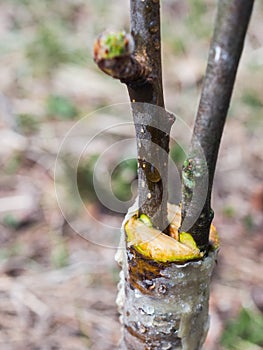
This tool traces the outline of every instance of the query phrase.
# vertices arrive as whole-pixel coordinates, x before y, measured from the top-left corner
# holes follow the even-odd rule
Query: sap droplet
[[[151,199],[152,196],[151,193],[148,193],[147,196],[148,199]]]
[[[147,164],[147,162],[143,159],[138,159],[139,167],[143,168],[144,170],[146,168]]]
[[[158,28],[159,30],[157,23],[155,21],[151,21],[153,22],[150,22],[149,26],[149,30],[151,33],[155,33],[158,32]]]
[[[148,163],[147,176],[147,177],[151,182],[155,182],[156,183],[160,181],[161,179],[160,173],[159,172],[156,167],[155,168],[152,164]]]
[[[141,133],[142,133],[146,132],[145,131],[143,127],[141,127],[141,131],[140,129]]]

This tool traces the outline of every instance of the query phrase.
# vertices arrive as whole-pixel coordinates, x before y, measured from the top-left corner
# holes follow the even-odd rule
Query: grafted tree
[[[160,16],[160,0],[130,0],[131,26],[131,33],[117,32],[108,32],[103,34],[96,40],[94,48],[94,59],[102,71],[126,84],[129,93],[136,133],[138,156],[138,203],[130,209],[123,223],[120,248],[117,255],[117,260],[122,266],[121,277],[117,302],[120,308],[123,333],[121,349],[135,350],[146,349],[172,349],[195,350],[201,349],[208,329],[208,311],[209,285],[218,247],[217,232],[212,224],[211,193],[219,146],[235,80],[238,65],[253,5],[253,0],[219,0],[214,32],[210,48],[207,68],[203,83],[201,97],[196,118],[189,153],[182,170],[182,203],[180,207],[169,204],[167,191],[169,140],[170,131],[174,121],[174,116],[165,110],[162,83]],[[203,205],[200,196],[205,196]]]

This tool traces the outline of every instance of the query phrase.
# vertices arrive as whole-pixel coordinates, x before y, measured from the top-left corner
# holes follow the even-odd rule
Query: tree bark
[[[166,185],[168,181],[168,168],[169,138],[170,130],[174,120],[173,116],[164,112],[164,103],[162,81],[161,48],[160,17],[160,0],[130,0],[131,27],[131,33],[135,42],[135,57],[142,61],[142,56],[150,75],[144,84],[137,83],[127,84],[132,107],[136,133],[138,156],[138,183],[139,205],[139,214],[145,214],[151,218],[154,227],[158,228],[164,232],[169,233],[167,213],[168,189]],[[154,105],[162,108],[151,108],[148,104]],[[141,101],[144,105],[137,105]]]
[[[124,37],[123,44],[117,56],[109,56],[107,50],[102,52],[99,41],[95,61],[104,72],[119,79],[127,85],[131,103],[136,132],[138,155],[138,190],[139,198],[135,209],[131,208],[124,221],[121,236],[121,242],[116,259],[122,266],[117,302],[121,315],[121,321],[123,325],[123,337],[120,350],[200,350],[205,339],[208,328],[208,306],[210,278],[214,267],[217,251],[209,242],[210,225],[213,217],[210,204],[212,186],[218,150],[244,40],[253,2],[248,0],[220,0],[213,39],[210,50],[208,65],[204,82],[189,155],[183,170],[183,187],[181,231],[187,231],[192,235],[199,248],[206,252],[205,256],[197,261],[185,261],[181,263],[172,261],[162,262],[142,255],[128,239],[125,230],[125,223],[134,215],[146,214],[155,228],[164,231],[168,228],[167,209],[167,172],[169,145],[169,133],[175,117],[165,112],[162,85],[160,31],[160,0],[131,0],[131,34],[134,40],[134,51],[128,37]],[[208,180],[208,190],[206,194],[205,203],[200,214],[199,194],[203,193],[206,176]]]
[[[209,242],[209,231],[213,216],[213,212],[211,208],[211,195],[214,175],[220,142],[230,102],[240,57],[243,49],[244,41],[254,1],[252,0],[219,0],[214,32],[210,48],[207,68],[203,84],[200,102],[195,122],[189,155],[187,160],[184,165],[183,170],[182,222],[181,231],[186,231],[192,234],[199,248],[204,251],[207,251]],[[205,203],[200,214],[200,201],[196,195],[193,201],[193,192],[198,191],[202,194],[204,179],[207,175],[208,179],[208,186]]]
[[[130,0],[131,22],[131,33],[134,43],[128,43],[132,40],[127,35],[124,39],[126,45],[123,54],[108,58],[102,51],[102,39],[98,39],[95,46],[95,60],[101,70],[115,78],[119,79],[127,85],[130,98],[133,117],[135,126],[138,155],[138,181],[139,213],[148,215],[155,227],[169,234],[169,224],[167,220],[167,212],[168,190],[167,186],[168,174],[169,134],[175,116],[165,112],[162,83],[161,50],[160,25],[160,0]],[[129,49],[134,45],[134,50]]]
[[[120,274],[119,291],[117,302],[121,315],[120,319],[123,325],[123,336],[120,347],[121,350],[173,350],[199,350],[204,342],[209,325],[208,308],[210,278],[213,270],[217,251],[210,251],[209,255],[202,260],[186,262],[181,264],[174,262],[161,263],[144,257],[132,246],[127,245],[124,227],[126,222],[135,214],[136,204],[135,209],[131,208],[124,221],[122,229],[121,243],[116,258],[117,262],[123,266]],[[171,205],[173,217],[178,209]]]

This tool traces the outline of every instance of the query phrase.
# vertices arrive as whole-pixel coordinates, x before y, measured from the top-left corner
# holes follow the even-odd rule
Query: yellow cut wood
[[[173,238],[152,227],[147,226],[146,224],[135,215],[126,222],[125,229],[127,236],[127,241],[129,246],[134,246],[135,249],[146,257],[161,262],[182,262],[202,258],[203,254],[197,247],[195,242],[189,234],[185,233],[184,236],[183,242],[179,242]]]

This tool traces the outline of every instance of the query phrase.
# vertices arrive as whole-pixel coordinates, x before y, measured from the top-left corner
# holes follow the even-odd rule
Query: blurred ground
[[[71,219],[78,225],[83,225],[95,244],[82,238],[73,231],[63,217],[58,206],[54,189],[54,166],[59,147],[67,131],[82,117],[102,107],[127,101],[127,94],[124,86],[99,72],[93,62],[91,53],[94,37],[107,28],[127,29],[129,21],[128,1],[78,0],[55,1],[7,0],[0,3],[0,114],[0,165],[0,348],[5,350],[44,349],[109,350],[117,347],[120,331],[115,303],[118,268],[114,261],[115,249],[102,247],[103,239],[111,241],[111,247],[116,244],[118,237],[105,236],[105,230],[85,219],[85,212],[79,212],[74,203],[65,199],[65,207],[74,208]],[[262,144],[263,70],[263,3],[256,1],[238,76],[220,153],[214,189],[215,222],[221,236],[221,249],[211,291],[211,326],[204,350],[245,349],[262,350],[263,273],[262,269],[263,255],[263,148]],[[214,1],[190,0],[186,2],[163,0],[163,22],[164,80],[167,108],[192,125],[200,90],[200,84],[205,67],[215,7]],[[86,206],[97,221],[117,228],[121,223],[122,215],[111,215],[97,200],[91,185],[94,162],[105,146],[100,144],[79,164],[78,175],[79,186]],[[127,198],[127,182],[134,181],[134,163],[131,162],[115,171],[115,190],[121,200]],[[93,135],[98,129],[95,118],[91,118],[88,129],[82,134]],[[75,141],[72,149],[67,154],[68,167],[77,153],[79,144]],[[119,130],[110,136],[115,140],[128,136]],[[64,181],[65,194],[69,191],[69,183]],[[116,121],[111,113],[107,122]]]

